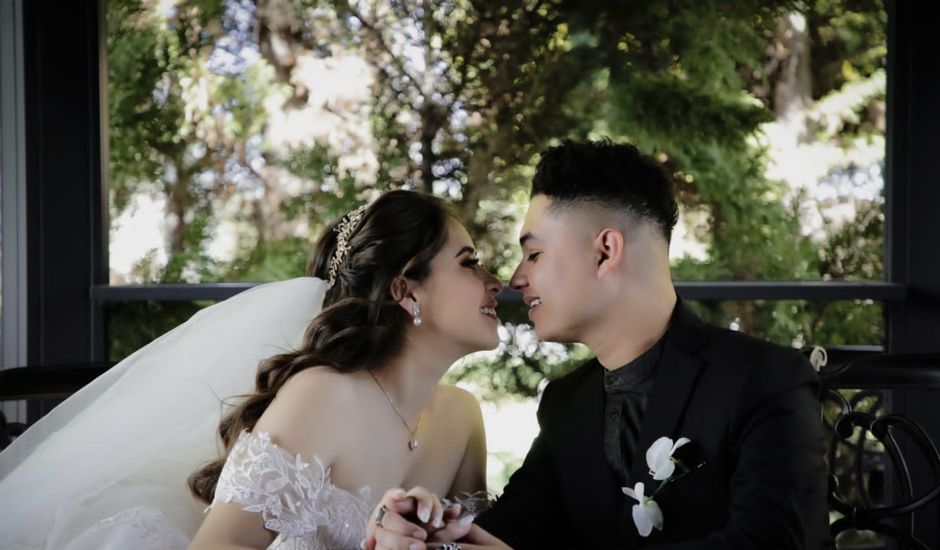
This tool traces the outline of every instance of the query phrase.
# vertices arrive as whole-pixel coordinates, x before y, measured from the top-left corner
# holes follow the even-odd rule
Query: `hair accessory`
[[[362,218],[364,213],[368,206],[368,202],[345,215],[342,220],[335,229],[338,235],[335,250],[329,262],[329,275],[328,284],[330,288],[334,285],[339,268],[345,259],[348,249],[348,242]]]

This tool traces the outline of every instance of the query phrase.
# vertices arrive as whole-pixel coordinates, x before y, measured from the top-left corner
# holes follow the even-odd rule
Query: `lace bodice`
[[[278,534],[268,549],[281,550],[356,550],[364,537],[367,520],[375,505],[371,488],[364,487],[353,493],[332,485],[330,470],[316,456],[311,464],[275,444],[267,433],[252,434],[244,431],[233,446],[219,477],[212,506],[222,502],[237,504],[245,510],[260,514],[266,528]],[[49,540],[57,541],[49,546],[71,550],[185,550],[190,542],[186,533],[194,532],[198,522],[191,530],[184,528],[179,517],[170,518],[163,512],[176,510],[172,505],[163,510],[161,505],[174,500],[157,499],[142,489],[136,489],[142,504],[106,517],[79,534],[72,533],[68,520]],[[460,503],[464,514],[475,515],[488,504],[486,493],[456,495],[452,502]],[[81,505],[73,513],[82,516],[94,516]]]
[[[330,471],[316,456],[313,464],[304,461],[299,454],[292,455],[272,442],[267,433],[251,434],[244,431],[233,446],[219,479],[213,504],[220,502],[237,502],[247,511],[261,513],[266,528],[278,534],[270,549],[285,549],[308,550],[357,548],[365,535],[366,521],[374,506],[371,489],[365,486],[356,494],[337,487],[331,482]]]

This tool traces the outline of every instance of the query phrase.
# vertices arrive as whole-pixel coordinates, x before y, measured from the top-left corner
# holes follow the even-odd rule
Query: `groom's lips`
[[[536,308],[540,307],[542,302],[540,297],[533,297],[529,298],[524,298],[525,302],[529,305],[528,318],[531,320],[533,317],[534,312]]]

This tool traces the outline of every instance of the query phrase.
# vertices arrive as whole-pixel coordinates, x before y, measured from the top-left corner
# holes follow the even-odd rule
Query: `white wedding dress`
[[[372,499],[372,491],[367,485],[354,494],[332,484],[329,471],[316,456],[314,465],[304,461],[300,455],[293,456],[274,444],[266,433],[255,435],[243,432],[236,443],[219,479],[214,502],[234,502],[243,506],[245,510],[262,513],[266,528],[279,534],[269,548],[315,550],[331,548],[358,548],[365,535],[366,522],[375,504]]]
[[[273,443],[267,433],[253,434],[244,431],[234,445],[219,479],[213,504],[220,502],[234,502],[245,510],[261,514],[265,527],[278,534],[268,549],[289,550],[357,549],[365,534],[366,521],[374,506],[371,488],[363,487],[355,494],[332,485],[330,470],[315,457],[313,465],[298,455],[292,455]],[[138,550],[185,550],[190,542],[189,536],[160,509],[153,506],[137,506],[97,521],[62,547],[68,550],[118,549],[123,548]]]
[[[191,495],[185,481],[196,468],[219,456],[218,426],[227,398],[252,392],[257,365],[264,358],[297,347],[306,327],[319,310],[327,285],[320,279],[302,278],[259,286],[199,312],[190,320],[136,352],[54,409],[0,454],[0,550],[119,550],[185,549],[203,519],[206,506]],[[235,443],[218,482],[214,503],[233,502],[261,515],[267,528],[278,535],[270,549],[357,549],[365,533],[366,518],[374,506],[372,490],[366,486],[353,493],[332,485],[329,468],[314,457],[301,457],[277,446],[267,435],[243,433]]]

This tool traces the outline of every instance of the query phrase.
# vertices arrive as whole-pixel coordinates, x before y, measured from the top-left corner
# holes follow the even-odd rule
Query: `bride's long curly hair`
[[[256,376],[254,393],[248,395],[222,419],[219,429],[226,457],[241,431],[252,430],[277,393],[294,374],[312,367],[325,365],[344,372],[375,368],[379,361],[398,354],[404,342],[405,326],[413,320],[391,296],[392,281],[400,275],[420,283],[430,275],[430,262],[447,241],[447,219],[450,214],[441,200],[415,192],[399,190],[385,193],[367,208],[347,243],[348,249],[336,275],[336,282],[326,293],[321,311],[307,327],[300,350],[269,357],[261,363]],[[308,269],[308,275],[328,280],[330,260],[337,246],[337,227],[342,217],[328,226],[317,242]],[[225,461],[225,456],[200,468],[189,477],[188,484],[194,495],[206,503],[212,503],[218,479]]]

